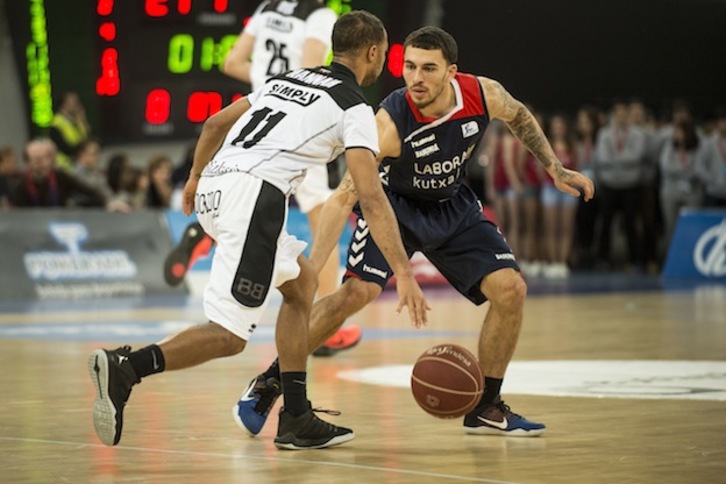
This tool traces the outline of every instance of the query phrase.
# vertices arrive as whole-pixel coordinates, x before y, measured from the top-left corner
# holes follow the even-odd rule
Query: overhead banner
[[[663,271],[663,278],[668,279],[687,279],[726,283],[726,211],[712,210],[714,211],[683,211],[680,217],[670,245],[666,262]]]
[[[124,297],[169,294],[186,294],[186,287],[172,288],[165,284],[162,271],[164,258],[171,248],[171,241],[163,214],[151,211],[126,214],[92,210],[17,210],[0,213],[0,300],[61,300]]]

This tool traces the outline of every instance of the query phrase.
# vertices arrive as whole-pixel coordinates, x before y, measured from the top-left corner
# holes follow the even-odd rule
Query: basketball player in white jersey
[[[251,84],[253,91],[260,89],[271,77],[293,69],[323,65],[330,49],[332,29],[337,17],[334,11],[324,5],[323,0],[265,0],[258,7],[227,56],[223,68],[225,74]],[[304,181],[298,188],[295,198],[301,211],[307,215],[312,234],[316,231],[322,205],[333,192],[329,187],[327,167],[320,165],[309,169]],[[187,255],[209,251],[209,239],[204,236],[196,223],[185,231],[185,236],[175,253],[170,254],[170,258],[183,261],[175,269],[182,274],[182,269],[192,265]],[[362,330],[356,325],[343,326],[313,354],[328,356],[342,349],[350,348],[359,342]],[[339,251],[336,246],[319,275],[318,297],[323,297],[335,290],[339,282]],[[166,264],[168,268],[165,272],[172,273],[171,264]],[[174,279],[171,274],[166,280]]]
[[[326,7],[324,0],[265,0],[259,6],[247,24],[225,60],[223,71],[230,76],[251,84],[253,90],[259,89],[270,77],[293,69],[323,65],[330,50],[332,29],[337,17],[334,11]],[[322,205],[332,193],[329,186],[327,166],[317,166],[310,169],[294,196],[302,213],[306,214],[313,234],[317,230]],[[349,324],[342,327],[313,354],[319,356],[329,356],[340,350],[354,346],[361,339],[361,329],[358,325]],[[336,246],[319,275],[318,297],[323,297],[333,292],[339,286],[339,250]]]
[[[333,63],[327,68],[298,69],[273,78],[260,89],[230,105],[206,121],[196,147],[192,169],[183,192],[183,211],[188,215],[195,211],[204,231],[216,240],[217,248],[213,258],[210,279],[204,293],[204,312],[210,322],[186,329],[156,344],[132,352],[128,345],[114,350],[97,349],[89,356],[88,367],[97,396],[94,406],[94,425],[101,442],[115,446],[120,440],[125,406],[132,389],[143,378],[162,371],[187,368],[214,359],[240,353],[255,330],[269,301],[270,288],[278,288],[283,296],[275,333],[284,401],[275,445],[286,450],[320,448],[345,443],[354,437],[353,431],[321,420],[314,413],[306,393],[306,366],[310,312],[317,285],[317,274],[302,252],[306,244],[285,232],[289,199],[311,166],[323,166],[343,152],[374,238],[398,276],[399,310],[406,305],[412,324],[419,326],[426,323],[427,302],[413,276],[391,205],[383,192],[375,158],[379,146],[373,110],[366,101],[360,86],[372,84],[382,72],[388,45],[387,34],[380,20],[367,12],[357,11],[341,16],[333,30]]]

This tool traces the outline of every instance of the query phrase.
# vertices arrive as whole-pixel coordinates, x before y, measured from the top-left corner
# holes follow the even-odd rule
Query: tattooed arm
[[[579,196],[580,192],[576,187],[582,188],[585,200],[590,200],[594,194],[594,186],[592,180],[578,172],[564,168],[557,157],[533,114],[519,101],[512,97],[499,82],[487,78],[479,77],[485,96],[490,118],[498,118],[504,121],[512,132],[537,158],[555,182],[555,186],[560,190],[574,196]]]

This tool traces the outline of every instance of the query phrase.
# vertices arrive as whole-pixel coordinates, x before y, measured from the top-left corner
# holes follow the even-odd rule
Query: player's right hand
[[[190,175],[184,187],[182,195],[182,211],[186,216],[190,216],[194,211],[195,196],[199,179],[197,176]]]
[[[395,312],[399,314],[404,306],[407,307],[410,321],[413,326],[417,328],[427,325],[427,313],[431,308],[425,298],[422,290],[412,275],[407,276],[397,276],[396,284],[399,302]]]

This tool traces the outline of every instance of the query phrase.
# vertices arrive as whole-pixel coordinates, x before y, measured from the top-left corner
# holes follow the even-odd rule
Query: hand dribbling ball
[[[467,414],[475,408],[479,402],[483,393],[483,377],[478,363],[473,354],[463,347],[452,344],[441,344],[433,347],[424,352],[417,360],[413,368],[411,379],[411,387],[414,398],[420,407],[428,413],[436,417],[446,419],[457,418]]]

